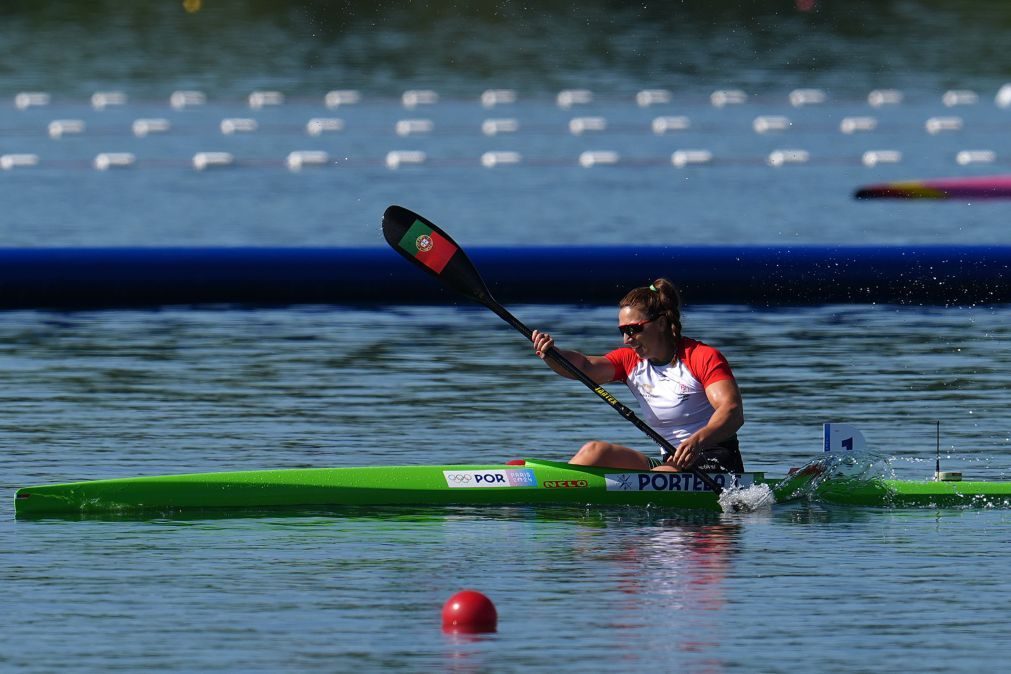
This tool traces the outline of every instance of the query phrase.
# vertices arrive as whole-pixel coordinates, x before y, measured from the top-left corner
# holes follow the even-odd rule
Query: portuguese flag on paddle
[[[456,245],[433,230],[420,220],[416,220],[400,240],[397,246],[437,274],[441,273],[458,249]]]

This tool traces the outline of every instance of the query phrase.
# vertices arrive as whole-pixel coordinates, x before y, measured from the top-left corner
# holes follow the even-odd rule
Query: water
[[[632,509],[385,509],[219,518],[205,515],[127,519],[13,521],[13,489],[22,485],[87,478],[249,468],[503,460],[523,456],[563,458],[587,437],[610,438],[647,449],[649,443],[580,385],[551,376],[511,329],[486,311],[432,307],[381,310],[185,311],[70,314],[7,313],[2,324],[5,452],[0,503],[2,581],[15,616],[0,641],[5,666],[20,670],[139,668],[333,671],[333,667],[540,670],[632,665],[650,669],[784,670],[819,653],[827,670],[871,669],[884,651],[926,671],[979,668],[1004,647],[997,600],[1008,588],[1001,571],[1009,511],[895,511],[796,504],[747,515]],[[699,307],[686,314],[686,328],[724,346],[743,384],[749,421],[741,436],[749,468],[780,474],[817,454],[821,421],[836,417],[858,422],[901,477],[924,477],[933,471],[933,418],[943,418],[943,467],[977,478],[1007,478],[1011,467],[1004,417],[1010,332],[1002,311],[830,307],[759,313],[741,308]],[[599,351],[613,344],[612,309],[520,306],[515,311],[533,325],[556,325],[559,339]],[[501,622],[498,634],[468,641],[442,635],[437,627],[441,602],[463,587],[477,587],[497,601]]]
[[[0,315],[0,583],[9,620],[0,635],[0,670],[327,671],[339,670],[564,671],[619,669],[707,671],[874,671],[885,661],[918,671],[978,671],[1010,654],[1003,620],[1010,511],[848,508],[801,502],[747,515],[647,509],[357,509],[323,512],[15,521],[12,496],[18,486],[102,477],[278,467],[501,461],[525,456],[562,459],[590,437],[651,449],[638,433],[580,385],[551,375],[514,331],[482,308],[393,306],[368,310],[325,307],[238,311],[221,308],[102,313],[9,312]],[[37,152],[40,165],[0,174],[0,237],[5,245],[380,245],[378,218],[389,203],[401,203],[439,222],[463,244],[752,243],[1006,243],[1007,203],[854,202],[857,185],[891,179],[1007,172],[1003,140],[1008,112],[992,102],[1010,67],[1001,45],[1008,15],[1004,2],[855,3],[803,13],[782,5],[627,9],[600,3],[548,3],[537,12],[517,5],[409,6],[214,2],[188,15],[178,5],[11,3],[0,12],[0,93],[49,90],[54,98],[46,108],[0,107],[1,153]],[[745,396],[747,423],[741,434],[747,468],[779,475],[818,454],[824,420],[856,422],[899,478],[922,478],[934,472],[935,420],[941,420],[941,467],[981,479],[1009,479],[1011,330],[1007,307],[904,308],[856,305],[759,311],[733,306],[688,306],[685,333],[719,346],[731,360]],[[526,324],[550,329],[562,345],[599,353],[617,344],[612,307],[511,306]],[[499,606],[499,633],[466,639],[441,634],[438,610],[451,594],[468,586],[486,592]],[[288,151],[327,150],[337,164],[293,174],[282,165]],[[237,167],[196,173],[189,160],[201,150],[232,151]],[[678,148],[711,148],[713,166],[677,171],[669,159]],[[746,106],[716,110],[707,103],[709,91],[740,86],[752,94]],[[251,111],[244,97],[255,88],[278,88],[290,96],[285,106]],[[588,107],[562,111],[553,96],[568,87],[591,87],[598,96]],[[798,86],[825,87],[830,99],[823,105],[792,109],[785,96]],[[754,134],[751,121],[759,114],[786,114],[794,126],[776,137]],[[166,100],[178,88],[206,89],[206,107],[175,112]],[[404,110],[400,91],[434,87],[444,98],[432,108]],[[321,96],[332,88],[361,88],[363,103],[327,112]],[[391,172],[383,162],[390,150],[425,150],[428,164]],[[90,162],[105,151],[134,152],[136,167],[99,173]],[[811,151],[809,165],[770,168],[767,153],[790,146]],[[476,97],[492,87],[516,87],[519,103],[484,111]],[[314,139],[302,130],[313,116],[341,116],[346,132]],[[139,116],[171,119],[171,133],[136,139],[129,126]],[[648,124],[661,114],[687,114],[691,130],[657,137]],[[508,137],[484,137],[479,124],[488,117],[516,117],[522,130]],[[639,109],[633,93],[656,85],[676,91],[672,104]],[[583,169],[576,160],[584,150],[613,150],[624,158],[617,166]],[[128,105],[95,112],[87,98],[98,89],[126,90]],[[484,170],[478,159],[490,149],[521,152],[521,166]],[[254,135],[223,136],[217,126],[224,117],[254,117],[261,125]],[[884,86],[906,91],[901,107],[871,109],[866,92]],[[843,116],[878,116],[877,132],[849,136],[837,131]],[[581,114],[605,116],[609,130],[574,137],[566,125]],[[83,118],[86,133],[53,141],[45,125],[60,118]],[[397,137],[392,126],[405,117],[433,119],[431,136]],[[869,149],[899,149],[903,162],[868,169],[859,159]],[[948,109],[940,98],[949,87],[978,90],[979,104]],[[963,149],[994,149],[996,164],[959,166],[953,159]],[[927,117],[963,116],[963,132],[928,135]]]

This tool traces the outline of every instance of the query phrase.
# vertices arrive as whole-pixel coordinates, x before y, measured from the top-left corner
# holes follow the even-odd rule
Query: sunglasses
[[[621,334],[628,336],[634,336],[643,332],[645,325],[656,320],[659,317],[655,317],[642,321],[623,324],[618,326],[618,329]]]

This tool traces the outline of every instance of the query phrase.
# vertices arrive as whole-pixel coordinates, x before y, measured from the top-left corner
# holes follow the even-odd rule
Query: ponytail
[[[632,307],[642,312],[651,318],[665,316],[671,329],[675,343],[679,342],[682,334],[681,317],[681,298],[678,289],[667,278],[658,278],[650,285],[633,289],[620,300],[619,307]]]

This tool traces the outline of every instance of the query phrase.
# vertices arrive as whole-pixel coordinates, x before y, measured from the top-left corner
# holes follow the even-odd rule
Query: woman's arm
[[[734,379],[725,379],[710,384],[705,390],[708,399],[714,410],[707,424],[679,444],[675,452],[668,462],[680,469],[690,466],[701,456],[701,451],[733,436],[744,423],[743,404],[738,386]]]
[[[534,330],[531,338],[535,352],[553,371],[564,377],[571,379],[575,378],[555,360],[546,358],[549,349],[554,348],[562,355],[593,381],[598,384],[608,383],[614,380],[614,365],[604,356],[588,356],[577,351],[556,349],[553,338],[548,334]]]

